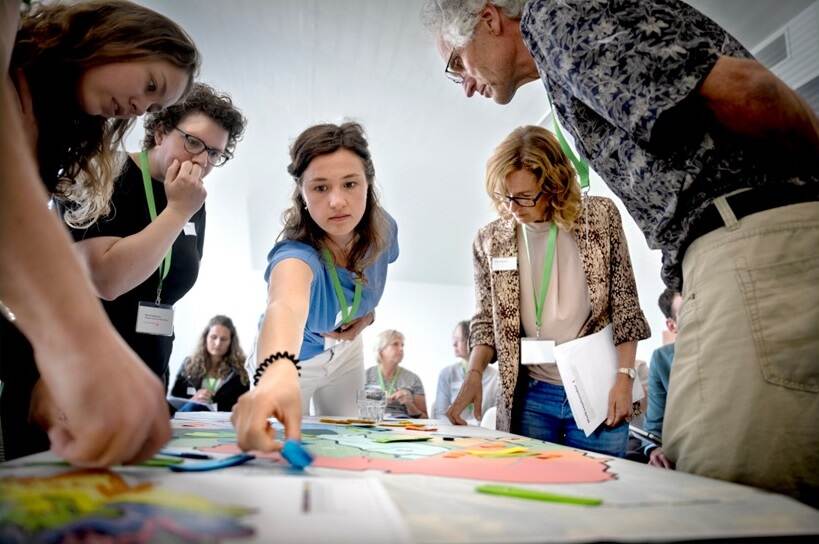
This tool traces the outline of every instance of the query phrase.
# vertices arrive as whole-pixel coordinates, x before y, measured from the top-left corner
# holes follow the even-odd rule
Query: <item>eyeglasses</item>
[[[464,81],[464,77],[459,73],[460,69],[457,65],[460,65],[460,57],[456,53],[456,48],[453,47],[445,68],[445,74],[447,78],[457,85],[462,85]]]
[[[542,189],[533,197],[518,197],[510,196],[498,193],[493,193],[495,198],[500,201],[504,201],[505,205],[510,207],[513,202],[521,207],[532,207],[536,206],[537,202],[545,193]]]
[[[201,139],[186,132],[178,127],[173,127],[184,136],[184,146],[187,151],[195,156],[207,150],[207,159],[209,163],[215,167],[220,167],[233,157],[230,153],[214,148],[207,146]]]

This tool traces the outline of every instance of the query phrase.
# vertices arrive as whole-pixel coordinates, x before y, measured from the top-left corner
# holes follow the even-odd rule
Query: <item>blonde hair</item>
[[[381,361],[381,351],[382,351],[397,338],[399,338],[403,341],[405,340],[405,336],[399,331],[392,329],[388,329],[381,332],[377,335],[376,350],[376,359],[379,364]]]
[[[70,226],[83,229],[110,212],[110,202],[115,180],[124,163],[125,154],[121,153],[123,140],[136,119],[110,119],[86,113],[75,98],[76,88],[83,74],[95,67],[113,63],[151,60],[164,61],[184,71],[189,76],[184,94],[189,91],[200,65],[200,56],[192,40],[181,27],[163,15],[135,3],[122,0],[91,0],[71,3],[58,2],[39,3],[21,18],[10,65],[12,75],[21,69],[29,84],[38,130],[37,159],[41,177],[50,193],[64,205],[64,220]]]
[[[527,170],[534,175],[547,200],[545,220],[554,222],[564,229],[572,228],[579,215],[581,207],[581,193],[574,170],[569,159],[563,152],[555,136],[549,131],[541,127],[529,125],[520,127],[511,132],[496,148],[487,162],[485,188],[497,211],[503,217],[509,217],[510,213],[506,205],[505,199],[497,198],[497,194],[505,194],[506,180],[509,175],[519,170]]]

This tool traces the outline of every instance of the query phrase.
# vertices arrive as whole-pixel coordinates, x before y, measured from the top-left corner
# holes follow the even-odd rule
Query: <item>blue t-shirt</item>
[[[324,337],[320,334],[334,331],[341,323],[340,306],[336,296],[330,274],[320,253],[315,247],[299,241],[284,240],[273,247],[268,256],[268,264],[264,274],[265,281],[269,280],[271,270],[282,260],[293,258],[301,260],[309,266],[313,273],[310,292],[310,304],[299,358],[304,361],[324,351]],[[389,226],[388,245],[375,262],[364,270],[367,281],[363,286],[360,306],[353,319],[363,316],[375,309],[382,295],[386,280],[388,265],[398,259],[399,251],[397,236],[397,224],[392,217],[386,214]],[[355,287],[352,273],[345,268],[337,267],[338,276],[348,304],[352,305]]]

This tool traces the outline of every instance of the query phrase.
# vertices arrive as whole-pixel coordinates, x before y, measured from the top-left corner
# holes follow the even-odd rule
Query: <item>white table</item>
[[[604,504],[595,507],[579,506],[485,495],[474,491],[480,481],[409,474],[392,474],[376,471],[348,471],[311,467],[309,477],[321,479],[375,478],[382,483],[408,528],[411,541],[423,543],[569,542],[615,541],[619,542],[672,541],[733,538],[744,540],[754,537],[776,537],[773,541],[781,542],[786,537],[800,541],[808,535],[819,535],[819,512],[790,498],[738,485],[651,467],[626,460],[616,459],[607,462],[616,479],[601,483],[536,485],[530,487],[562,494],[601,498]],[[265,478],[282,477],[284,470],[258,459],[250,464],[199,475],[198,491],[206,491],[210,481],[224,486],[226,477],[244,478],[248,485],[256,485]],[[494,439],[514,436],[478,427],[456,427],[437,421],[431,423],[438,427],[436,434]],[[365,522],[357,542],[380,540],[369,533]],[[139,474],[153,469],[128,468],[123,470],[131,474]],[[237,492],[235,500],[247,499],[253,492]],[[267,522],[263,511],[257,518],[262,526]],[[282,502],[280,497],[274,500],[263,500],[262,504]],[[47,453],[26,460],[49,458]],[[168,471],[162,478],[179,477]],[[14,471],[2,470],[0,477]],[[316,418],[305,418],[309,422],[316,423]],[[360,518],[367,520],[365,511]]]

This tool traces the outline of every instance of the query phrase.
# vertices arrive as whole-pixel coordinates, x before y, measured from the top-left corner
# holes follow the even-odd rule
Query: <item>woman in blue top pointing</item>
[[[292,205],[284,214],[284,228],[269,255],[265,277],[268,282],[268,304],[261,324],[255,357],[248,358],[248,371],[254,378],[254,389],[239,398],[232,417],[241,449],[267,451],[280,448],[266,418],[272,415],[284,424],[286,438],[299,438],[302,413],[307,411],[311,397],[318,414],[352,416],[356,413],[356,391],[364,385],[363,353],[360,332],[374,320],[374,310],[382,295],[388,266],[398,258],[397,227],[395,222],[380,206],[374,182],[374,167],[362,127],[354,122],[340,125],[327,124],[310,127],[299,136],[290,149],[291,163],[288,168],[296,183],[292,196]]]

